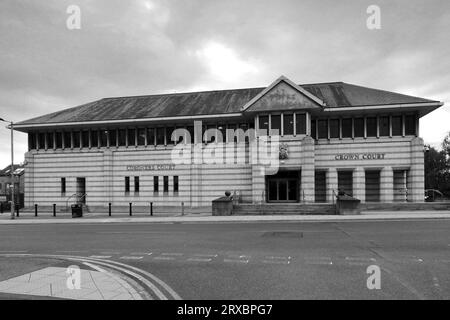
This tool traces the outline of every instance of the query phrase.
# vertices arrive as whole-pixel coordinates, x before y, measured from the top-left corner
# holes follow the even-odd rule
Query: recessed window
[[[119,129],[118,132],[118,145],[121,146],[126,146],[126,129]]]
[[[406,115],[405,118],[405,135],[415,135],[417,134],[416,129],[416,116],[414,115]]]
[[[271,118],[271,135],[281,135],[281,115],[272,115]]]
[[[125,177],[125,194],[129,194],[130,190],[130,177]]]
[[[73,134],[73,146],[74,148],[78,148],[82,147],[80,145],[81,139],[81,135],[80,131],[75,131],[71,134]]]
[[[47,148],[49,149],[53,149],[54,145],[53,134],[53,132],[49,132],[45,135],[47,135]]]
[[[169,191],[169,178],[168,176],[164,176],[163,179],[164,188],[164,192],[166,195]]]
[[[83,149],[84,148],[88,148],[89,146],[89,131],[85,130],[86,131],[82,131],[82,137],[81,141]]]
[[[134,179],[134,191],[137,195],[140,191],[140,181],[138,176],[135,176]]]
[[[179,178],[178,176],[174,176],[173,179],[173,188],[174,194],[178,194],[179,190]]]
[[[330,127],[330,138],[339,138],[340,136],[340,120],[338,119],[331,119],[329,123]]]
[[[402,136],[403,134],[403,120],[402,116],[393,116],[392,119],[392,135],[395,136]]]
[[[385,136],[383,137],[390,136],[390,118],[387,116],[383,116],[379,118],[379,132],[380,136]]]
[[[100,146],[103,147],[107,147],[108,145],[108,139],[109,131],[105,129],[101,129],[103,130],[100,130]]]
[[[319,120],[318,123],[318,138],[321,139],[328,139],[328,121],[326,120]]]
[[[293,114],[284,114],[283,117],[283,135],[293,135],[294,133],[294,119]]]
[[[300,114],[296,114],[296,134],[299,135],[305,135],[306,133],[306,114],[302,113]]]
[[[147,128],[147,145],[150,146],[154,146],[155,144],[155,129],[153,128]]]
[[[145,146],[146,134],[146,130],[143,128],[139,128],[138,130],[137,141],[139,146]]]
[[[351,118],[344,118],[346,119],[342,119],[342,137],[345,138],[351,138],[353,137],[352,120]]]
[[[167,145],[173,145],[174,143],[174,141],[172,139],[172,135],[175,129],[174,127],[167,127],[166,130],[166,135]]]
[[[60,149],[62,149],[63,146],[62,141],[62,132],[55,132],[55,144],[56,142],[55,148]]]
[[[45,133],[41,133],[43,132],[39,133],[38,134],[38,148],[42,150],[45,149]]]
[[[72,147],[71,136],[71,132],[65,132],[63,133],[64,139],[64,148],[70,148]]]
[[[154,176],[153,179],[153,190],[156,195],[159,191],[159,178],[158,176]]]
[[[108,130],[109,138],[109,146],[112,147],[116,147],[117,145],[117,130]]]
[[[354,136],[357,137],[364,137],[364,118],[355,118],[354,121]]]
[[[316,128],[316,120],[312,120],[311,123],[311,136],[313,139],[317,139]],[[297,130],[297,134],[299,134],[298,132]]]
[[[367,137],[377,137],[377,118],[375,117],[369,117],[366,119],[366,123]]]
[[[60,184],[61,194],[63,197],[66,193],[66,178],[62,177],[64,178],[61,178]]]
[[[259,129],[261,132],[260,134],[264,135],[268,135],[269,123],[269,116],[259,116]]]
[[[128,135],[128,146],[135,146],[136,144],[136,129],[132,128],[130,128],[127,133]]]
[[[165,145],[165,129],[164,127],[160,127],[156,129],[156,144],[159,145]]]
[[[98,148],[99,144],[99,137],[98,130],[91,130],[91,147],[94,148]]]
[[[35,133],[28,133],[28,142],[29,150],[32,150],[36,149],[36,137]]]

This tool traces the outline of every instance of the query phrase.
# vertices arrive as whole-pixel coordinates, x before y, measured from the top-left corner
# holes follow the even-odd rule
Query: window
[[[118,145],[121,146],[126,146],[126,130],[124,129],[119,129],[118,132]]]
[[[392,135],[395,136],[402,136],[403,134],[403,120],[402,116],[393,116],[392,119]]]
[[[357,137],[364,137],[364,118],[355,118],[354,121],[354,136]]]
[[[328,137],[328,121],[326,120],[319,120],[318,123],[318,138],[321,139],[327,139]]]
[[[377,137],[377,118],[375,117],[369,117],[366,119],[366,123],[367,137]]]
[[[143,128],[139,128],[137,138],[138,146],[145,146],[146,134],[146,130]]]
[[[271,135],[281,135],[281,115],[271,115]]]
[[[89,146],[89,131],[85,130],[87,131],[82,131],[82,136],[81,141],[83,149],[84,148],[88,148]]]
[[[329,121],[330,129],[330,138],[340,138],[340,120],[338,119],[332,119]]]
[[[347,119],[342,119],[342,137],[345,138],[351,138],[353,137],[352,120],[351,118],[345,118]]]
[[[195,136],[194,138],[194,127],[192,126],[188,126],[187,129],[188,133],[186,144],[194,144],[195,141],[194,140]]]
[[[178,176],[174,176],[173,179],[173,188],[174,194],[178,194],[179,190],[179,178]]]
[[[61,185],[60,183],[61,189],[61,195],[64,196],[66,192],[66,178],[62,177],[64,178],[61,178]]]
[[[311,136],[313,139],[317,139],[316,128],[316,120],[312,120],[311,123]],[[297,130],[297,134],[299,134],[298,132]]]
[[[64,135],[64,148],[72,148],[71,136],[71,132],[64,132],[63,137]]]
[[[136,144],[136,129],[132,128],[130,129],[128,129],[128,146],[135,146]]]
[[[140,189],[139,178],[140,177],[136,176],[134,178],[134,191],[137,195],[140,191]]]
[[[36,149],[36,137],[35,133],[28,133],[28,144],[29,150],[33,150]]]
[[[164,188],[164,192],[166,195],[169,191],[169,178],[168,176],[164,176],[163,178]]]
[[[298,135],[302,135],[306,134],[306,114],[296,114],[296,134]]]
[[[130,177],[125,177],[125,194],[129,194],[130,190]]]
[[[414,115],[406,115],[405,118],[405,135],[417,135],[416,128],[416,116]]]
[[[153,189],[154,193],[158,193],[159,191],[159,178],[158,176],[154,176],[153,179]]]
[[[80,148],[81,133],[79,131],[75,131],[71,134],[73,134],[73,147],[76,148]]]
[[[150,146],[154,146],[155,144],[155,129],[153,128],[147,128],[147,145]]]
[[[64,148],[63,147],[62,140],[62,132],[56,132],[55,135],[55,140],[56,144],[55,148],[60,149]]]
[[[98,131],[96,130],[91,130],[91,147],[94,148],[98,148],[99,144],[99,138]]]
[[[165,129],[164,127],[160,127],[156,129],[156,144],[159,145],[165,145]]]
[[[259,131],[262,132],[258,134],[264,135],[268,135],[269,121],[269,116],[259,116]]]
[[[38,148],[42,150],[43,149],[45,149],[45,133],[38,133]]]
[[[216,141],[216,134],[215,130],[210,130],[213,129],[217,129],[216,125],[206,125],[208,126],[204,126],[205,131],[203,134],[205,144],[206,143],[211,143]],[[208,131],[209,130],[211,131]],[[168,137],[169,139],[169,136]]]
[[[47,139],[47,149],[53,149],[54,145],[53,134],[53,132],[48,132],[46,133]]]
[[[101,129],[103,130],[100,130],[100,147],[107,147],[108,145],[108,139],[109,131],[105,129]]]
[[[283,117],[283,135],[293,135],[294,133],[294,124],[293,115],[291,114],[284,114]]]
[[[112,147],[116,147],[117,145],[117,130],[108,130],[109,140],[109,146]]]
[[[380,136],[390,136],[390,118],[387,116],[383,116],[379,118],[379,132]]]

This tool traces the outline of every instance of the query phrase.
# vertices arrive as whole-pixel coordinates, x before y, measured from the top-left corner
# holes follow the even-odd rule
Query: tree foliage
[[[431,146],[430,148],[425,154],[425,189],[435,189],[440,191],[450,197],[450,161],[446,150],[439,151]]]

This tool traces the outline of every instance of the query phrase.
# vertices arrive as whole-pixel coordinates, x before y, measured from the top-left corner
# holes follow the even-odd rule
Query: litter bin
[[[71,206],[72,212],[72,218],[79,218],[83,216],[82,206],[78,204],[75,204]]]
[[[342,215],[357,215],[361,214],[361,210],[359,206],[360,202],[360,200],[345,194],[339,194],[337,197],[336,210],[337,208],[337,214]]]
[[[226,196],[224,197],[219,198],[212,201],[212,210],[213,216],[229,216],[233,214],[233,197],[231,197],[231,193],[227,192],[226,191]]]

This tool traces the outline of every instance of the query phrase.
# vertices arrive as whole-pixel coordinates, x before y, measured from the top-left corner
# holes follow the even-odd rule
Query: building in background
[[[8,166],[0,171],[0,202],[4,203],[4,208],[10,207],[8,203],[6,206],[7,202],[11,200],[11,165]],[[25,181],[24,177],[25,170],[24,165],[14,165],[14,170],[15,196],[15,200],[20,206],[20,208],[24,207],[24,193],[25,187],[24,185]]]
[[[103,207],[111,203],[116,206],[132,203],[146,207],[150,201],[160,206],[177,206],[182,202],[191,207],[209,206],[212,200],[223,195],[225,191],[236,192],[243,203],[331,203],[339,189],[365,202],[424,202],[424,146],[419,134],[419,119],[444,104],[440,102],[341,82],[298,85],[283,76],[268,87],[231,90],[108,98],[17,123],[14,129],[28,133],[29,151],[26,155],[25,205],[65,205],[72,196],[92,207]],[[204,150],[219,141],[203,133],[215,128],[226,138],[222,147],[225,153],[238,151],[237,142],[245,145],[235,157],[236,163],[212,164],[202,163],[174,164],[172,151],[180,143],[197,150]],[[279,170],[270,173],[264,166],[252,161],[256,154],[249,151],[247,140],[239,141],[239,137],[226,135],[228,129],[257,130],[257,141],[273,137],[271,130],[278,130],[280,139]],[[172,140],[172,132],[182,127],[195,140],[185,139]],[[203,121],[199,132],[194,127],[194,121]]]

